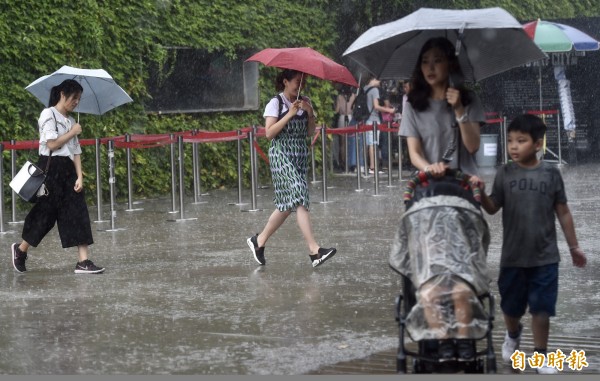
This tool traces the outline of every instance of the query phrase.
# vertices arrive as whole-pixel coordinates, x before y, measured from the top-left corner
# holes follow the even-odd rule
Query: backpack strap
[[[284,102],[280,94],[277,94],[276,97],[278,100],[278,120],[280,120],[282,118],[281,113],[282,115],[283,105]]]
[[[48,173],[50,162],[53,151],[49,149],[50,153],[46,164],[45,173]],[[55,114],[53,110],[51,110],[52,112],[55,123],[55,128],[58,136],[57,120]]]

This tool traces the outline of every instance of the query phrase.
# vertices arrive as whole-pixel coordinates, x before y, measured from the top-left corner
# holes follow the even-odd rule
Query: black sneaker
[[[19,245],[17,243],[13,243],[11,247],[11,252],[12,262],[15,270],[22,273],[22,272],[26,272],[26,269],[25,262],[27,258],[27,252],[23,252],[19,249]]]
[[[450,361],[455,359],[455,350],[454,341],[451,339],[444,339],[446,340],[441,340],[439,343],[438,352],[438,356],[439,360],[443,362],[446,361]]]
[[[91,260],[87,259],[85,260],[77,263],[74,272],[78,274],[97,274],[101,273],[105,271],[105,268],[101,268],[96,266]]]
[[[323,248],[319,248],[318,253],[313,255],[309,255],[313,267],[316,267],[322,264],[327,260],[332,257],[336,254],[336,248],[329,248],[327,249]]]
[[[265,247],[264,246],[259,248],[258,245],[257,241],[258,233],[256,235],[251,237],[247,239],[247,243],[253,254],[256,261],[261,265],[265,265],[266,263],[264,252]]]
[[[459,361],[472,361],[475,356],[474,341],[469,339],[457,339],[456,342],[457,356],[458,354]]]

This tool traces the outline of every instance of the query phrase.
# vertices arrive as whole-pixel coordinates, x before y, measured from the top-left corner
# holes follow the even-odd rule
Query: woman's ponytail
[[[67,98],[75,94],[80,94],[83,92],[83,88],[80,83],[75,80],[71,79],[67,79],[60,84],[56,86],[52,87],[49,100],[48,107],[56,106],[56,104],[60,101],[62,92],[65,96]]]
[[[48,106],[49,107],[57,106],[56,105],[60,100],[60,85],[58,85],[51,88],[50,95]]]

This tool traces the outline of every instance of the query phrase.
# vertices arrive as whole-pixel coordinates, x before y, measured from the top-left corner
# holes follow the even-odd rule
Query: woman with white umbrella
[[[49,193],[45,196],[41,197],[26,216],[22,234],[23,242],[12,244],[11,255],[14,268],[19,272],[25,272],[28,248],[37,246],[51,229],[57,224],[63,248],[78,246],[78,261],[75,267],[75,273],[95,274],[101,273],[106,269],[96,266],[88,257],[89,245],[93,243],[90,219],[83,189],[83,178],[80,155],[81,149],[77,137],[82,131],[82,126],[68,115],[78,106],[84,88],[76,81],[69,79],[53,87],[50,94],[49,107],[42,111],[38,122],[40,138],[38,166],[43,169],[50,160],[45,185]]]

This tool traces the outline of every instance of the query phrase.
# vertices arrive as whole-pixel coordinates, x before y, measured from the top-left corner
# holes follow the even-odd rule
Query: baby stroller
[[[496,361],[492,341],[492,333],[494,314],[494,298],[489,292],[490,280],[487,269],[486,260],[490,237],[488,226],[480,210],[480,189],[469,184],[469,176],[457,170],[448,170],[443,178],[434,178],[423,172],[419,172],[409,180],[404,196],[406,210],[402,217],[391,251],[389,265],[402,276],[403,290],[396,300],[395,313],[399,328],[399,345],[397,355],[397,373],[407,373],[407,357],[412,356],[413,373],[496,373]],[[406,334],[416,345],[417,350],[409,350],[405,342]],[[483,349],[478,349],[477,340],[487,340]]]

